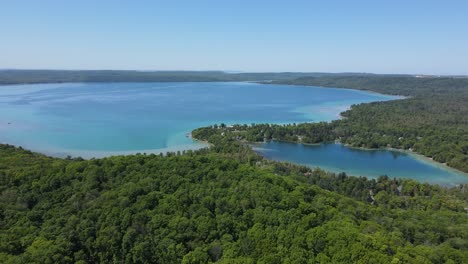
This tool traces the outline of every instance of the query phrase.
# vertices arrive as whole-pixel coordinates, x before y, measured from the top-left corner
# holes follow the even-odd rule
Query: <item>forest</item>
[[[0,145],[0,263],[265,263],[468,263],[468,234],[466,212],[468,194],[466,185],[450,189],[402,179],[350,177],[343,173],[336,174],[291,164],[266,160],[238,140],[216,134],[205,133],[204,139],[211,143],[212,147],[195,151],[184,151],[165,155],[141,154],[86,160],[79,158],[53,158],[8,145]]]
[[[343,119],[330,122],[281,125],[259,124],[229,126],[222,124],[193,130],[192,137],[210,142],[210,147],[195,151],[183,151],[164,155],[142,154],[85,160],[79,157],[62,159],[49,157],[13,146],[0,144],[0,263],[468,263],[468,184],[450,188],[404,179],[393,179],[383,175],[377,179],[349,176],[344,173],[337,174],[283,162],[270,161],[256,154],[245,142],[276,140],[307,143],[317,143],[336,140],[355,146],[372,148],[385,147],[410,149],[461,170],[468,171],[468,105],[468,80],[461,78],[418,78],[406,76],[338,76],[319,75],[272,82],[277,83],[355,88],[409,97],[402,100],[355,105],[343,114]],[[33,78],[26,81],[19,76],[15,81],[36,82],[45,81]],[[71,80],[67,77],[52,77],[56,81]]]
[[[242,133],[249,141],[263,141],[264,138],[295,142],[314,143],[337,140],[355,147],[374,148],[388,147],[409,150],[422,154],[434,160],[468,173],[468,78],[442,77],[413,77],[407,76],[375,75],[373,76],[362,76],[306,77],[290,80],[272,82],[285,84],[330,87],[341,87],[364,90],[387,94],[407,96],[407,99],[353,105],[351,109],[342,113],[342,119],[327,123],[293,124],[285,126],[273,125],[237,126],[236,130],[246,130]]]

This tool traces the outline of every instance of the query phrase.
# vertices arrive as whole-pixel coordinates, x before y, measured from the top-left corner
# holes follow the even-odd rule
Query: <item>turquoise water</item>
[[[330,89],[314,87],[273,85],[266,85],[251,83],[99,83],[71,84],[48,84],[0,86],[0,142],[13,144],[54,156],[81,156],[87,158],[141,152],[153,153],[191,148],[198,148],[205,145],[193,141],[186,134],[195,128],[218,123],[286,123],[312,121],[324,121],[338,118],[340,112],[348,108],[351,104],[394,99],[395,97],[344,89]]]
[[[327,121],[339,118],[339,113],[358,103],[396,99],[397,97],[353,90],[298,86],[266,85],[251,83],[97,83],[67,84],[48,84],[0,86],[0,142],[16,145],[53,156],[81,156],[86,158],[135,153],[154,153],[198,148],[207,146],[194,141],[186,135],[195,128],[223,122],[227,124],[242,123],[295,123],[317,121]],[[394,177],[407,177],[438,183],[451,183],[466,182],[467,177],[462,177],[455,172],[439,167],[432,163],[402,153],[387,151],[362,151],[334,145],[309,146],[271,142],[263,145],[258,150],[267,157],[320,167],[333,171],[345,171],[349,174],[374,177],[384,174]]]
[[[365,176],[373,178],[383,175],[400,178],[411,178],[419,181],[450,186],[462,183],[468,183],[468,176],[460,172],[442,167],[435,163],[414,155],[397,151],[383,150],[365,150],[347,147],[340,144],[332,144],[306,145],[272,141],[256,145],[254,149],[269,159],[292,162],[313,167],[320,167],[326,170],[336,172],[345,172],[349,175],[360,176]]]

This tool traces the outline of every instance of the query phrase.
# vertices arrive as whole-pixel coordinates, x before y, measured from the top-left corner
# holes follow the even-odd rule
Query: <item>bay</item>
[[[194,149],[205,146],[192,140],[186,135],[195,128],[223,122],[227,124],[242,123],[282,123],[327,121],[339,118],[339,113],[357,103],[395,99],[396,97],[353,90],[298,86],[270,85],[242,82],[203,83],[199,82],[184,82],[180,83],[73,83],[0,86],[0,142],[17,145],[54,156],[81,156],[86,158],[142,152],[152,153],[188,149]]]
[[[347,89],[338,89],[304,86],[268,85],[245,82],[174,82],[168,83],[74,83],[19,85],[0,86],[0,143],[12,144],[53,156],[63,157],[68,155],[88,158],[137,153],[154,153],[201,148],[207,145],[193,140],[188,136],[193,129],[213,124],[292,123],[329,121],[340,118],[339,114],[354,104],[400,99],[400,97]],[[338,172],[344,171],[352,175],[375,177],[385,174],[391,177],[405,177],[433,183],[448,184],[466,182],[468,177],[459,173],[413,155],[385,150],[371,151],[356,150],[339,145],[308,146],[297,144],[270,142],[258,147],[257,151],[268,158],[321,167],[327,170]]]

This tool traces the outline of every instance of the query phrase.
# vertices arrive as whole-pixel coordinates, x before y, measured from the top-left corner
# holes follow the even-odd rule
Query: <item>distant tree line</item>
[[[0,70],[0,85],[5,84],[20,84],[43,83],[89,82],[206,82],[229,81],[256,81],[275,80],[292,79],[305,76],[326,76],[332,74],[324,73],[293,73],[289,72],[279,73],[229,73],[221,71],[152,71],[96,70]]]

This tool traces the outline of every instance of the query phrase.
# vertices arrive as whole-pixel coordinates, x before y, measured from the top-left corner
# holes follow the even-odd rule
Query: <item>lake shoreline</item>
[[[358,147],[336,141],[323,142],[317,143],[306,143],[273,139],[271,141],[283,143],[294,144],[298,144],[308,146],[318,146],[328,144],[336,144],[352,149],[360,150],[365,151],[391,151],[398,152],[410,155],[417,159],[422,161],[427,164],[447,170],[468,177],[468,173],[456,169],[447,165],[447,164],[436,161],[429,157],[423,155],[414,151],[401,149],[388,147],[372,148]],[[256,145],[259,145],[265,142],[251,142],[245,141],[244,143]]]
[[[412,151],[401,149],[384,147],[375,149],[362,147],[357,147],[348,145],[350,147],[365,150],[377,150],[377,149],[398,151],[401,152],[413,155],[416,158],[424,160],[429,162],[433,164],[465,175],[468,177],[468,173],[449,166],[445,163],[443,163],[433,160],[433,158],[424,155],[424,154]],[[315,85],[306,85],[296,84],[280,83],[258,82],[256,83],[262,84],[269,85],[267,84],[274,85],[286,85],[293,86],[318,87],[322,88],[333,89],[348,90],[368,93],[372,94],[381,95],[395,96],[401,97],[393,100],[405,100],[410,99],[415,97],[410,96],[395,94],[391,94],[381,93],[365,89],[358,89],[342,87],[331,87]],[[348,109],[340,113],[339,114],[339,118],[334,120],[341,120],[347,118],[342,114],[353,109],[351,105]],[[299,142],[294,142],[297,143],[306,144]],[[378,101],[381,102],[386,102],[384,101]],[[367,103],[361,103],[364,104],[369,104]],[[321,143],[326,143],[325,141]],[[335,121],[333,120],[328,122]]]
[[[65,124],[66,130],[54,125],[47,127],[49,120],[60,122],[64,119],[40,119],[32,112],[24,117],[35,121],[56,135],[66,135],[61,139],[63,143],[77,135],[84,140],[78,144],[53,145],[55,138],[48,135],[32,139],[51,146],[33,145],[22,137],[12,137],[17,146],[24,146],[29,149],[55,157],[80,156],[87,158],[100,158],[112,156],[131,155],[139,153],[163,153],[200,148],[199,143],[206,147],[213,147],[209,142],[192,138],[190,133],[173,130],[169,130],[171,123],[158,123],[160,120],[179,120],[195,128],[205,124],[188,122],[199,115],[191,115],[201,110],[186,108],[188,98],[186,94],[202,94],[208,92],[222,93],[221,101],[213,101],[198,100],[188,102],[198,106],[202,103],[213,108],[207,108],[201,117],[206,121],[215,120],[238,120],[230,123],[246,124],[254,114],[259,119],[256,123],[289,124],[283,120],[293,120],[297,118],[296,124],[304,123],[331,122],[345,118],[341,115],[350,109],[352,105],[408,99],[408,97],[384,94],[372,91],[346,88],[333,88],[316,86],[277,84],[253,82],[216,82],[180,82],[169,82],[121,83],[63,83],[42,89],[30,90],[27,85],[20,93],[14,89],[10,98],[6,92],[4,104],[21,102],[12,106],[36,105],[40,102],[49,102],[47,96],[55,96],[56,90],[60,91],[60,97],[50,97],[62,104],[76,98],[91,103],[84,113],[73,109],[76,118],[93,121],[89,127],[85,122],[78,127],[73,123]],[[116,106],[110,118],[118,117],[120,121],[127,114],[122,111],[121,101],[125,102],[126,93],[153,106],[155,101],[166,106],[151,116],[141,107],[131,109],[135,111],[122,127],[123,131],[112,138],[113,131],[102,129],[110,126],[94,121],[95,113],[87,110],[104,104],[106,112]],[[158,132],[149,134],[144,132],[136,131],[140,119],[146,122],[145,131],[168,131],[161,140],[162,145],[152,138],[159,136]],[[172,119],[171,111],[158,115],[168,109],[185,110]],[[55,105],[48,105],[51,114],[60,113],[58,108],[50,108]],[[309,106],[323,104],[323,112]],[[263,100],[258,101],[259,96],[265,97],[265,91],[272,95]],[[169,92],[183,98],[183,100],[174,97],[165,97]],[[250,95],[253,91],[253,99],[245,99],[244,93]],[[243,113],[231,116],[231,109]],[[8,143],[8,132],[1,141]],[[230,109],[233,99],[240,97]],[[444,164],[437,164],[442,167],[454,169]],[[107,149],[120,149],[123,151],[107,151]],[[289,142],[297,144],[309,144],[300,142]],[[296,111],[302,107],[307,111]],[[78,89],[68,89],[77,85]],[[5,118],[10,118],[8,110]],[[14,124],[22,121],[14,119]],[[319,145],[327,142],[321,142],[312,145]],[[270,84],[263,88],[259,85]],[[39,90],[42,97],[37,97]],[[3,127],[10,129],[10,124]],[[277,115],[270,119],[272,113]],[[138,114],[139,118],[131,119]],[[132,141],[139,144],[131,145]],[[187,146],[195,143],[192,148]],[[317,117],[314,121],[314,112]],[[347,106],[343,112],[343,106]],[[176,135],[180,132],[181,136]]]
[[[381,93],[370,90],[341,87],[333,87],[314,85],[303,85],[299,84],[279,83],[259,82],[252,82],[255,83],[267,85],[286,85],[291,86],[312,87],[316,87],[320,88],[333,89],[346,90],[362,92],[376,95],[380,95],[393,96],[400,97],[402,98],[394,99],[395,100],[401,100],[413,98],[413,96],[409,96],[397,94],[395,94]]]
[[[305,166],[313,169],[317,168],[334,173],[338,173],[345,172],[348,176],[365,177],[369,179],[376,179],[382,175],[386,175],[390,178],[412,179],[419,182],[442,186],[453,187],[468,184],[468,174],[436,163],[421,157],[416,156],[409,152],[381,148],[379,149],[363,149],[350,147],[340,143],[302,144],[280,141],[269,141],[269,142],[249,144],[255,152],[268,160],[284,162]],[[360,166],[360,164],[368,164],[364,166]],[[329,161],[334,158],[335,162]]]

